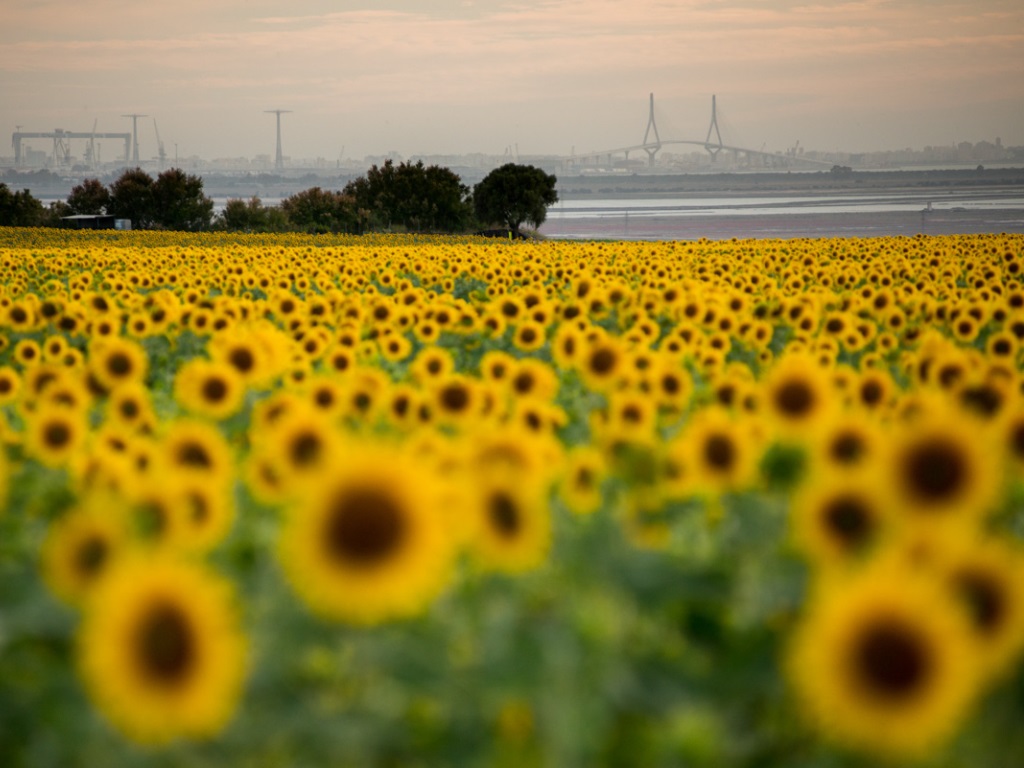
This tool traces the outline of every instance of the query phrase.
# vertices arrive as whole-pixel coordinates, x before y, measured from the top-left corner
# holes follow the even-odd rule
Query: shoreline
[[[548,219],[539,229],[539,234],[548,239],[657,240],[716,240],[765,238],[778,239],[805,238],[980,234],[1024,234],[1024,209],[993,209],[981,211],[884,212],[862,213],[858,212],[795,214],[778,213],[765,215],[703,214],[681,216],[615,216]]]

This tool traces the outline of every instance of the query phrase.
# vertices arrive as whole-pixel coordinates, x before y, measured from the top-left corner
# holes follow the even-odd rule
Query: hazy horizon
[[[284,155],[330,160],[386,154],[500,154],[509,146],[524,154],[577,154],[641,142],[647,123],[649,92],[654,94],[660,139],[703,139],[707,132],[712,94],[717,94],[720,130],[726,143],[777,152],[793,147],[861,152],[1001,139],[1004,145],[1024,145],[1024,8],[1015,0],[804,3],[677,0],[512,2],[505,0],[381,0],[375,3],[297,0],[287,5],[260,0],[154,5],[115,0],[6,0],[0,42],[0,131],[87,131],[130,132],[129,112],[149,115],[139,122],[140,160],[156,156],[155,117],[168,156],[236,157],[275,154],[275,109],[293,110],[281,117]]]

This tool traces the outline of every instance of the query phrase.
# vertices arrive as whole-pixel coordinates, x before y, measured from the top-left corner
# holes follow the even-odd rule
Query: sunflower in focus
[[[422,612],[448,583],[454,556],[454,546],[440,511],[443,489],[427,465],[392,447],[358,444],[345,452],[345,459],[336,461],[316,482],[307,485],[304,496],[288,510],[279,538],[279,557],[290,584],[312,612],[325,618],[359,624],[373,624]]]
[[[161,745],[177,738],[207,738],[221,731],[232,715],[243,686],[248,646],[239,626],[232,589],[226,581],[195,564],[165,558],[147,559],[126,558],[108,573],[91,594],[78,635],[78,668],[94,705],[116,727],[129,738],[141,744]]]

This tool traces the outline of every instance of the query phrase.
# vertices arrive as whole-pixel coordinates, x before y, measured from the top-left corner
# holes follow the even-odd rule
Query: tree
[[[352,196],[343,192],[326,191],[318,187],[313,187],[284,199],[281,204],[281,208],[287,216],[292,225],[301,230],[313,233],[342,232],[355,232],[358,224],[355,200]]]
[[[167,229],[178,231],[197,231],[209,229],[212,221],[214,204],[212,200],[203,194],[203,182],[199,176],[188,174],[177,168],[171,168],[161,173],[152,185],[153,210],[155,222]]]
[[[365,176],[346,184],[344,192],[353,197],[361,220],[373,227],[388,228],[398,224],[408,230],[453,232],[464,230],[472,214],[469,188],[461,183],[460,177],[449,169],[434,165],[427,167],[420,160],[416,164],[404,162],[396,166],[389,159],[380,167],[373,165]]]
[[[47,216],[46,210],[41,202],[32,195],[27,188],[19,192],[11,193],[6,184],[0,182],[0,226],[7,226],[30,227],[43,225]]]
[[[508,163],[492,171],[474,187],[473,197],[475,210],[479,221],[486,223],[500,223],[517,235],[522,224],[526,222],[538,227],[545,221],[547,207],[558,201],[555,176],[533,166]]]
[[[151,229],[155,222],[155,209],[153,195],[153,179],[139,168],[125,170],[110,186],[110,197],[107,213],[118,218],[131,219],[133,229]]]
[[[105,213],[110,203],[110,191],[97,179],[87,179],[80,184],[73,187],[67,201],[72,215],[100,215]]]
[[[237,199],[229,199],[220,217],[221,224],[230,231],[243,231],[248,232],[265,231],[267,223],[267,211],[259,197],[254,196],[248,201]]]

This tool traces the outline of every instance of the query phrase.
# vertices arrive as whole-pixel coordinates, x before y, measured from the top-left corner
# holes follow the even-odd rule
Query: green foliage
[[[5,183],[0,183],[0,226],[10,226],[23,227],[40,226],[46,217],[46,211],[42,203],[32,195],[28,189],[12,193]]]
[[[110,191],[97,179],[86,179],[80,184],[73,187],[67,201],[71,215],[100,215],[105,214],[110,203]]]
[[[155,180],[140,168],[128,169],[110,185],[106,212],[118,218],[131,219],[133,229],[146,229],[159,228],[177,231],[202,231],[210,228],[213,216],[213,201],[204,195],[202,179],[175,168],[162,172]]]
[[[472,213],[469,197],[469,188],[462,184],[460,178],[449,169],[434,165],[427,167],[420,161],[414,164],[406,162],[396,166],[388,159],[381,167],[373,165],[366,175],[346,185],[345,192],[353,197],[360,214],[361,223],[371,228],[384,229],[400,226],[408,231],[453,232],[462,231],[469,225]]]
[[[499,223],[517,234],[524,221],[538,228],[545,221],[547,207],[558,201],[555,176],[533,166],[508,163],[492,171],[474,187],[474,204],[477,217],[482,223]]]
[[[209,229],[212,221],[213,209],[213,201],[204,195],[202,179],[198,176],[184,173],[181,169],[171,168],[161,173],[152,185],[153,216],[156,222],[161,227],[177,231],[199,231]]]
[[[317,186],[295,194],[282,201],[281,208],[290,223],[298,230],[310,233],[346,233],[356,231],[357,217],[354,197],[346,193],[324,190]]]
[[[133,229],[151,229],[155,223],[153,195],[153,179],[142,168],[128,169],[110,185],[110,199],[107,213],[121,219],[131,219]]]

